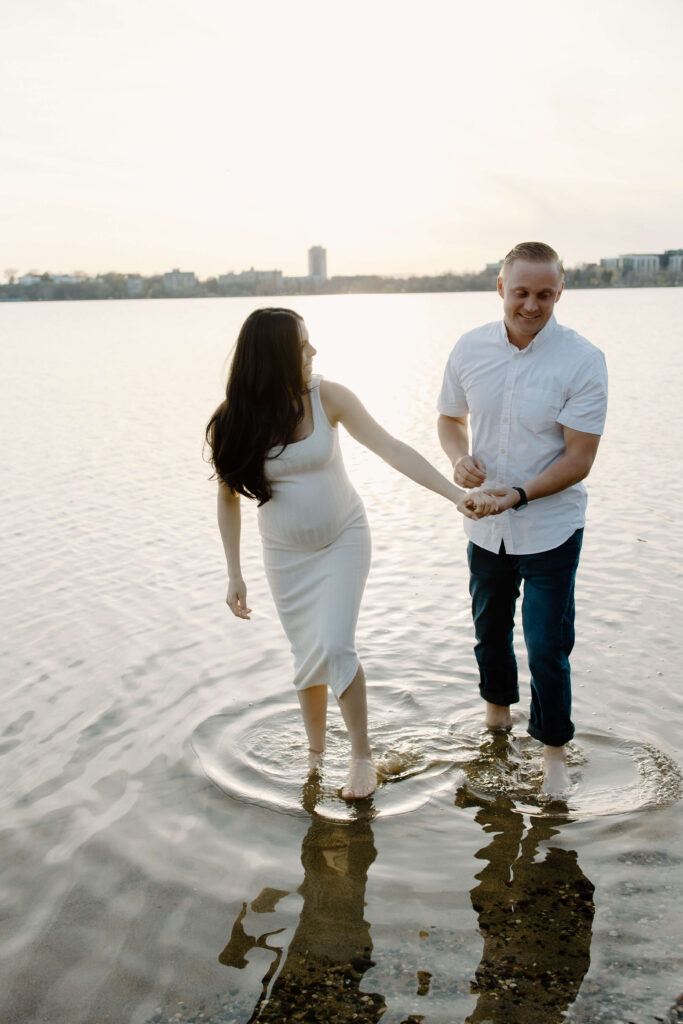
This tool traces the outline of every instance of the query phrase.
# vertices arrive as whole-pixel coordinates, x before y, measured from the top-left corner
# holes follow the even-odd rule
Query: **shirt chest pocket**
[[[536,432],[554,428],[563,405],[563,397],[560,388],[549,388],[527,387],[519,395],[516,402],[519,421],[521,425]]]

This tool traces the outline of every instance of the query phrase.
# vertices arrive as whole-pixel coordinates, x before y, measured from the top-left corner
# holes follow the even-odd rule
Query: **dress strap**
[[[320,385],[323,378],[321,375],[312,375],[309,391],[315,424],[319,423],[331,430],[332,428],[326,415],[322,402],[320,390]]]

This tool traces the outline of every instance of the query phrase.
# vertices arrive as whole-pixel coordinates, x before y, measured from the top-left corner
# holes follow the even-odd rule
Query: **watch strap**
[[[513,485],[512,489],[518,492],[520,499],[517,505],[512,507],[512,511],[517,511],[524,508],[528,506],[528,499],[525,490],[521,487]]]

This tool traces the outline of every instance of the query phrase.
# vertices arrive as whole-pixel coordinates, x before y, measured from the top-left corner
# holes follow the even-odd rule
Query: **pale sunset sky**
[[[480,269],[523,239],[550,241],[570,266],[612,255],[683,247],[683,58],[683,3],[679,0],[576,0],[572,4],[534,0],[344,0],[271,0],[238,3],[228,0],[1,0],[2,39],[0,131],[0,269],[155,273],[178,267],[205,276],[251,267],[305,275],[307,247],[320,243],[328,249],[328,274],[426,274]]]

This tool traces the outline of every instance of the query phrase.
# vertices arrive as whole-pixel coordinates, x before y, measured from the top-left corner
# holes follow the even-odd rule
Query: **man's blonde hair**
[[[501,274],[517,260],[526,260],[532,262],[556,262],[560,270],[562,277],[564,277],[564,268],[557,252],[550,246],[545,243],[539,242],[523,242],[514,246],[504,258]]]

